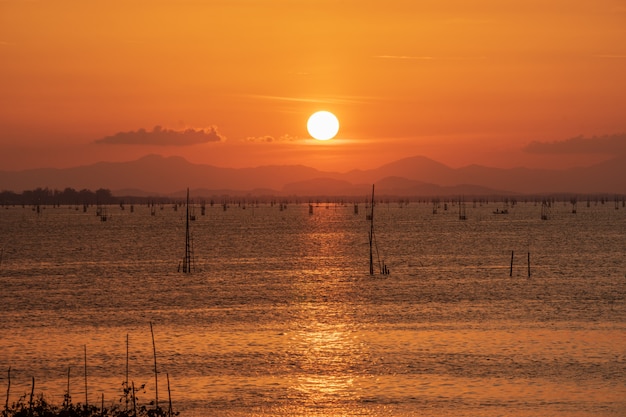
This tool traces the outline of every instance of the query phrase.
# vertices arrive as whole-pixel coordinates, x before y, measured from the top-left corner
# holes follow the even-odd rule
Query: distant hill
[[[260,167],[237,169],[191,163],[180,157],[166,157],[151,155],[129,162],[106,162],[63,169],[36,169],[20,171],[0,171],[0,190],[20,192],[40,187],[61,190],[69,187],[77,190],[105,188],[112,190],[115,195],[159,195],[164,196],[181,195],[188,186],[198,195],[289,195],[312,196],[332,195],[355,196],[366,195],[372,183],[377,183],[377,194],[416,196],[573,193],[607,193],[626,194],[626,177],[623,173],[626,157],[616,158],[590,167],[561,170],[546,170],[522,168],[502,169],[475,165],[454,169],[422,156],[409,157],[368,170],[355,170],[343,173],[322,171],[301,165]]]
[[[365,194],[366,188],[361,190],[362,187],[356,186],[349,182],[344,180],[329,178],[315,178],[306,180],[288,183],[283,186],[281,190],[283,194],[292,195],[320,196],[329,195],[352,196]]]
[[[460,182],[453,179],[455,170],[423,156],[415,156],[402,159],[382,166],[374,169],[366,170],[354,170],[345,174],[345,180],[355,183],[373,183],[383,178],[390,177],[405,178],[411,180],[440,185],[455,185]]]

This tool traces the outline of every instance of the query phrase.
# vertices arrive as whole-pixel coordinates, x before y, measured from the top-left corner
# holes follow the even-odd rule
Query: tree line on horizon
[[[43,188],[40,187],[33,190],[26,190],[21,193],[17,193],[12,191],[4,191],[0,192],[0,204],[7,205],[73,205],[116,204],[121,200],[113,196],[111,191],[107,189],[101,188],[94,191],[86,189],[78,190],[69,187],[62,190]]]
[[[39,187],[33,190],[26,190],[20,193],[6,190],[0,191],[0,206],[28,206],[46,205],[50,206],[71,205],[80,205],[89,206],[93,205],[144,204],[181,203],[181,199],[163,196],[113,196],[110,189],[100,188],[95,191],[84,189],[79,190],[69,187],[62,190]],[[412,197],[384,196],[382,201],[392,201],[409,203],[411,201],[436,203],[442,201],[448,202],[461,201],[500,202],[513,203],[519,201],[527,202],[548,200],[552,202],[561,201],[568,201],[572,203],[583,200],[605,203],[613,200],[622,202],[623,207],[626,203],[626,194],[609,194],[603,193],[580,196],[564,193],[548,195],[539,195],[499,196],[495,195],[487,196],[467,196],[463,198],[450,196],[432,196]],[[273,203],[286,198],[269,196],[257,197],[248,196],[244,197],[224,194],[225,195],[209,197],[211,206],[217,201],[236,203],[269,202]],[[352,201],[347,197],[328,196],[324,198],[316,196],[309,198],[309,202],[339,202]],[[293,202],[299,203],[305,201],[305,197],[291,196]]]
[[[168,197],[150,196],[138,197],[140,196],[114,196],[110,190],[105,188],[100,188],[94,191],[87,189],[78,190],[68,187],[62,190],[39,187],[33,190],[26,190],[20,193],[6,190],[0,191],[0,206],[23,205],[47,205],[51,206],[70,205],[106,205],[130,203],[146,204],[157,203],[168,203],[176,200]]]

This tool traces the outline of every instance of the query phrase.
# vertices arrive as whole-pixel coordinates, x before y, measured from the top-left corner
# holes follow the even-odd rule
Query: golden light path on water
[[[353,380],[360,376],[354,374],[358,363],[366,360],[363,343],[358,339],[358,330],[350,304],[331,301],[345,299],[346,294],[342,294],[349,282],[340,285],[332,280],[341,280],[342,275],[340,271],[327,270],[323,265],[327,262],[331,266],[330,260],[341,251],[341,246],[348,240],[346,235],[337,230],[312,233],[301,243],[310,247],[307,252],[318,254],[319,271],[312,270],[307,273],[319,275],[319,280],[302,280],[297,283],[295,291],[299,294],[319,294],[319,286],[326,286],[329,290],[321,294],[322,302],[317,302],[306,297],[299,303],[293,341],[296,350],[306,361],[301,365],[303,372],[297,374],[296,383],[302,396],[314,404],[333,405],[339,409],[352,399],[360,396]],[[310,215],[308,222],[315,222],[320,220]],[[299,412],[306,413],[306,407]]]

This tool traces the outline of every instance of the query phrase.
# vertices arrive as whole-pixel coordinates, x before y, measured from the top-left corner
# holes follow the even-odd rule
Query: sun
[[[307,123],[307,129],[310,135],[315,139],[324,141],[334,138],[339,129],[339,122],[337,118],[333,113],[326,111],[318,111],[310,116]]]

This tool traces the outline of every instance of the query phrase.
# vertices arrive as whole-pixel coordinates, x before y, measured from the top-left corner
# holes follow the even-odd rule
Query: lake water
[[[541,220],[541,204],[466,203],[466,220],[459,220],[459,206],[452,204],[433,213],[432,203],[379,203],[375,211],[377,251],[392,273],[369,276],[369,224],[363,202],[357,215],[352,204],[315,204],[311,215],[308,204],[229,206],[210,206],[190,224],[196,269],[191,275],[177,272],[185,247],[185,210],[168,205],[158,207],[154,216],[148,206],[107,207],[108,221],[101,222],[94,207],[42,207],[40,214],[28,207],[0,207],[0,391],[4,393],[11,366],[10,403],[30,392],[31,376],[50,402],[62,404],[70,370],[70,392],[74,402],[85,402],[84,359],[86,346],[89,403],[118,403],[125,375],[128,336],[129,379],[146,389],[137,394],[141,404],[156,398],[150,326],[152,322],[157,353],[159,402],[168,401],[167,376],[174,408],[184,416],[575,416],[626,416],[626,210],[621,203],[580,203],[574,215],[570,203],[554,203],[547,220]],[[509,214],[493,214],[507,207]]]

